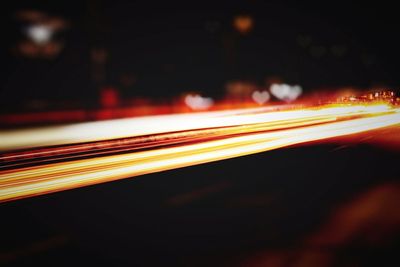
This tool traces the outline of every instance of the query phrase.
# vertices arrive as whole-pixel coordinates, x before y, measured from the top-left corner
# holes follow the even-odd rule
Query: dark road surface
[[[398,259],[396,252],[400,222],[395,210],[399,202],[398,153],[366,145],[351,146],[319,145],[311,147],[296,147],[154,174],[7,203],[1,204],[1,237],[0,263],[5,266],[43,264],[66,266],[86,264],[128,265],[133,266],[266,266],[303,266],[305,259],[308,266],[396,266],[385,264]],[[336,239],[326,235],[326,231],[341,237]]]

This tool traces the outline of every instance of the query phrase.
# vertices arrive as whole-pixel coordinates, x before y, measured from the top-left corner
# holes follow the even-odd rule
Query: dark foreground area
[[[152,266],[400,266],[398,255],[400,217],[398,211],[400,200],[400,191],[398,175],[398,153],[366,145],[349,146],[329,145],[318,145],[279,150],[208,164],[159,173],[7,203],[0,204],[1,221],[0,266],[27,265],[34,266],[46,265],[61,266],[105,264],[109,265]]]

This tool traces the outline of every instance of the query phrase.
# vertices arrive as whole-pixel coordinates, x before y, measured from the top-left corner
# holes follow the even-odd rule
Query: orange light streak
[[[284,124],[288,121],[311,119],[324,117],[327,118],[336,118],[350,116],[372,114],[389,110],[390,106],[383,104],[376,105],[334,105],[318,108],[300,109],[269,112],[264,112],[268,108],[250,109],[245,109],[229,111],[219,111],[189,114],[151,116],[129,119],[121,119],[84,123],[80,123],[62,126],[56,126],[0,132],[0,151],[54,145],[58,145],[79,143],[105,140],[162,133],[202,129],[240,125],[247,125],[259,123],[271,123],[280,122]]]
[[[150,117],[137,119],[108,121],[31,130],[27,132],[14,132],[0,133],[0,137],[5,138],[0,147],[2,150],[32,147],[55,144],[62,145],[78,144],[79,142],[98,141],[109,139],[122,138],[162,133],[167,136],[171,132],[171,138],[158,146],[138,151],[131,147],[122,154],[110,155],[90,154],[91,158],[81,159],[70,159],[61,162],[40,164],[29,167],[16,168],[0,171],[0,201],[6,201],[105,182],[151,173],[247,155],[300,144],[370,131],[400,124],[400,109],[383,104],[367,105],[342,105],[282,111],[268,112],[261,110],[244,110]],[[71,136],[71,129],[81,130]],[[149,142],[158,140],[149,136]],[[62,151],[63,147],[54,149]],[[26,153],[40,153],[34,151]],[[202,138],[198,137],[200,131]]]

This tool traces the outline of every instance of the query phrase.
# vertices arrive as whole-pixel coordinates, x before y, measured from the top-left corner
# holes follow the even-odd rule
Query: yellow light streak
[[[179,144],[171,147],[165,147],[142,151],[128,151],[123,154],[96,157],[0,171],[0,201],[5,201],[69,189],[162,171],[257,153],[298,144],[310,142],[359,133],[400,124],[400,110],[387,105],[330,106],[298,110],[281,111],[264,113],[255,113],[242,110],[231,113],[207,113],[204,118],[199,114],[193,115],[159,117],[153,121],[158,123],[175,121],[175,123],[166,125],[153,129],[153,133],[182,130],[206,129],[224,126],[241,126],[218,132],[214,132],[210,139]],[[107,129],[107,123],[111,125],[107,132],[111,138],[149,133],[149,128],[137,130],[133,125],[136,120],[124,120],[128,125],[129,130],[122,129],[123,133],[119,133],[114,127],[120,124],[121,120],[110,122],[103,122],[96,124],[103,129]],[[58,142],[62,144],[67,141],[71,142],[102,140],[105,136],[97,134],[98,129],[94,128],[89,132],[83,132],[82,140],[76,137],[69,139],[64,128],[45,128],[53,134],[57,132],[62,135],[59,139],[52,139],[50,143]],[[9,148],[22,147],[28,145],[34,146],[47,141],[37,139],[22,143],[9,137],[8,142],[14,146],[3,145],[2,149]],[[86,123],[69,127],[88,127]],[[176,125],[180,123],[189,123],[182,125]],[[35,130],[29,134],[36,134]]]
[[[246,109],[231,111],[221,111],[187,114],[153,116],[149,116],[138,118],[124,119],[72,124],[70,125],[8,131],[0,132],[0,151],[43,146],[69,144],[145,135],[152,134],[218,127],[224,127],[238,125],[243,125],[268,122],[285,122],[289,120],[303,119],[305,118],[310,119],[318,117],[340,117],[352,115],[361,115],[387,111],[390,107],[388,105],[381,104],[377,105],[330,106],[319,108],[259,113],[265,109]]]

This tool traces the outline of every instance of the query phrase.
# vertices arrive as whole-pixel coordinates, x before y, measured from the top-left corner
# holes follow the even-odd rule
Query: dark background
[[[6,21],[3,51],[7,63],[2,74],[0,94],[2,110],[7,111],[32,100],[43,100],[54,101],[67,100],[84,105],[97,102],[100,88],[113,85],[125,98],[139,96],[166,99],[193,90],[215,97],[223,96],[226,83],[233,80],[247,80],[264,86],[266,78],[275,77],[292,84],[300,84],[306,92],[323,88],[358,87],[365,89],[375,86],[397,87],[400,82],[397,74],[399,58],[398,22],[396,6],[384,2],[358,3],[343,1],[298,2],[294,1],[264,1],[256,0],[242,1],[166,2],[152,3],[144,1],[15,1],[4,8]],[[21,10],[37,10],[64,20],[69,26],[57,34],[54,39],[63,41],[64,47],[58,55],[50,59],[28,58],[19,54],[14,48],[23,37],[22,29],[27,25],[16,19],[15,13]],[[104,66],[104,78],[99,82],[93,82],[91,52],[97,49],[107,52],[107,60]],[[247,34],[240,34],[232,25],[233,19],[240,15],[250,15],[254,22],[253,29]]]
[[[94,264],[141,266],[265,266],[268,259],[276,259],[272,266],[398,266],[398,221],[390,209],[398,200],[377,201],[367,193],[382,188],[384,195],[398,195],[398,152],[363,144],[350,146],[322,145],[285,149],[208,164],[159,173],[7,203],[0,204],[0,265],[49,265],[64,266]],[[326,88],[356,87],[367,88],[377,85],[398,86],[398,12],[394,5],[379,2],[358,4],[346,1],[297,2],[293,1],[188,2],[182,3],[163,1],[159,3],[127,1],[41,1],[37,3],[16,1],[4,8],[5,16],[4,64],[0,90],[1,111],[6,112],[23,109],[26,102],[36,99],[58,102],[66,99],[84,106],[96,103],[101,86],[114,86],[126,97],[144,96],[154,99],[172,97],[189,90],[197,90],[216,97],[224,95],[225,82],[233,80],[248,80],[262,85],[267,77],[278,77],[287,82],[301,84],[306,92]],[[51,59],[32,59],[19,55],[13,48],[21,37],[20,24],[15,18],[15,12],[22,9],[35,9],[64,18],[70,25],[59,37],[66,45],[58,56]],[[353,235],[341,242],[328,242],[324,245],[307,242],[311,236],[319,236],[323,228],[341,208],[350,205],[364,194],[379,206],[365,222],[361,222]],[[93,81],[90,54],[93,48],[105,49],[108,54],[105,79],[100,84]],[[254,18],[254,29],[246,35],[241,35],[232,26],[233,17],[246,13]],[[121,75],[133,75],[135,82],[126,86],[121,81]],[[331,52],[333,46],[346,47],[342,56]],[[369,209],[370,202],[361,202],[353,211]],[[315,262],[301,265],[304,254]],[[325,52],[318,56],[321,46]],[[304,46],[304,40],[312,41]]]

